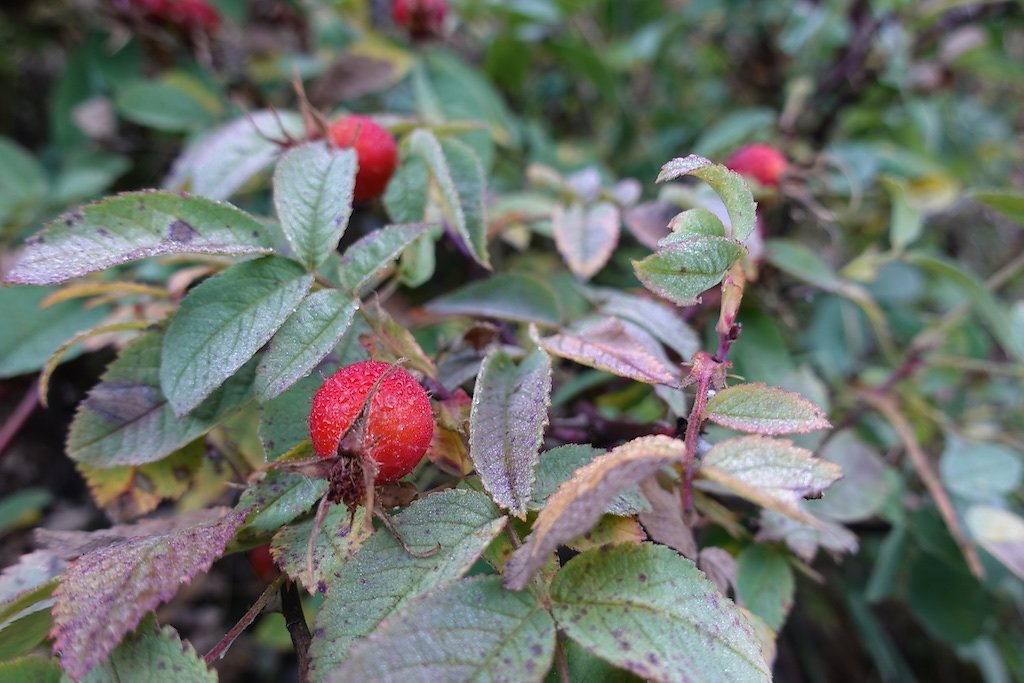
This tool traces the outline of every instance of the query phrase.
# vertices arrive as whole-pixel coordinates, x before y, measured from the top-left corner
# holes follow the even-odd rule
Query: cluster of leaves
[[[40,547],[0,577],[0,651],[21,656],[48,640],[60,660],[28,655],[0,665],[0,680],[143,678],[166,666],[181,680],[213,680],[215,663],[279,588],[286,604],[293,581],[309,592],[312,630],[291,630],[302,674],[313,680],[472,680],[482,673],[511,680],[599,680],[626,672],[652,680],[767,680],[796,594],[796,576],[827,577],[882,677],[906,680],[910,668],[871,606],[904,601],[931,638],[952,644],[996,681],[1023,666],[1013,655],[1022,566],[1020,375],[1024,353],[1024,308],[996,296],[1024,266],[984,251],[972,265],[997,271],[987,282],[942,253],[942,226],[975,220],[1019,246],[1020,194],[961,186],[977,177],[1000,184],[998,153],[982,176],[965,159],[1002,128],[986,111],[971,147],[939,134],[972,107],[939,94],[879,116],[877,103],[849,109],[838,142],[821,144],[837,121],[812,119],[833,104],[793,94],[780,111],[708,98],[692,120],[671,126],[658,119],[678,107],[680,68],[701,70],[693,89],[726,77],[715,40],[694,51],[671,38],[681,26],[714,26],[703,3],[666,17],[657,2],[638,2],[627,20],[611,1],[589,14],[562,2],[462,7],[465,34],[488,46],[482,73],[445,48],[401,50],[359,19],[319,6],[320,39],[335,61],[311,67],[313,102],[374,110],[400,139],[400,165],[377,209],[351,206],[357,155],[314,138],[308,115],[281,106],[240,113],[197,63],[143,81],[136,41],[111,56],[96,34],[72,58],[68,79],[92,72],[122,120],[161,135],[189,135],[158,190],[125,192],[64,213],[26,243],[5,273],[0,309],[29,322],[0,341],[0,375],[39,371],[42,399],[55,366],[80,348],[113,343],[119,352],[74,416],[66,448],[97,502],[118,525],[99,532],[39,532]],[[427,461],[411,475],[418,498],[372,534],[359,512],[335,504],[318,530],[311,514],[328,483],[274,466],[309,457],[306,415],[321,374],[364,357],[403,362],[431,389],[437,426]],[[223,556],[269,543],[280,574],[246,616],[204,658],[149,615]],[[55,210],[103,192],[128,166],[124,156],[67,155],[55,176],[22,148],[1,140],[0,223],[12,241]],[[649,127],[710,157],[775,125],[820,147],[779,189],[757,188],[701,155],[676,158],[660,168],[661,192],[644,200],[649,184],[628,177],[664,160],[639,141]],[[858,29],[859,15],[826,4],[798,17],[766,2],[758,26],[779,26],[795,92],[807,65],[797,56],[845,45],[825,28],[833,21]],[[917,14],[902,3],[890,3],[872,29],[889,35],[886,48],[921,63],[924,45],[900,46]],[[602,144],[576,142],[562,155],[548,136],[571,141],[577,122],[541,124],[553,92],[571,100]],[[89,130],[71,123],[89,93],[64,94],[55,137],[70,150]],[[837,555],[859,551],[868,559],[846,571],[810,567],[821,548]],[[651,107],[622,116],[631,87],[652,90]],[[562,67],[534,86],[522,74],[553,63]],[[176,516],[138,521],[163,503],[174,503]],[[873,115],[888,122],[875,139],[865,136]],[[270,92],[287,78],[282,71],[258,84]],[[578,71],[599,88],[574,93]],[[647,66],[660,87],[629,77]],[[514,116],[485,73],[519,106]]]

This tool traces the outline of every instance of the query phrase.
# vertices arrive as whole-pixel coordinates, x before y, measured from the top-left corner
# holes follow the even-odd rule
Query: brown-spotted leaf
[[[513,590],[523,589],[537,570],[541,568],[557,547],[587,531],[597,523],[606,508],[619,492],[636,484],[668,464],[680,462],[686,448],[681,440],[659,435],[639,438],[622,445],[595,459],[579,470],[548,499],[548,503],[538,516],[531,534],[508,562],[505,574],[505,586]]]
[[[486,356],[476,384],[470,418],[470,455],[485,488],[496,504],[523,519],[531,498],[544,428],[547,423],[551,389],[551,361],[546,352],[537,348],[517,365],[504,349],[497,348]]]
[[[173,597],[181,585],[189,582],[198,574],[207,570],[223,552],[226,545],[246,516],[246,511],[232,511],[219,519],[183,529],[134,538],[88,552],[70,564],[55,595],[53,639],[54,651],[60,655],[64,669],[72,679],[79,680],[106,657],[128,632],[132,630],[149,611]]]
[[[578,334],[562,333],[541,339],[541,344],[545,350],[552,354],[623,377],[650,384],[678,385],[679,378],[657,357],[650,352],[641,341],[634,336],[618,318],[608,317]]]
[[[796,433],[805,433],[831,427],[824,413],[820,408],[798,394],[760,383],[750,383],[732,386],[721,391],[708,401],[706,415],[709,420],[732,429],[766,435]]]
[[[620,217],[618,208],[610,202],[599,202],[589,205],[575,203],[568,206],[558,205],[554,210],[552,216],[552,229],[557,249],[575,275],[582,280],[588,280],[603,268],[613,254],[619,238]]]
[[[809,450],[795,446],[791,441],[753,435],[730,439],[717,444],[705,455],[700,468],[700,476],[723,487],[732,493],[766,508],[783,513],[812,526],[820,525],[820,521],[806,512],[799,504],[800,499],[817,497],[841,476],[841,468],[836,464],[814,457]]]
[[[275,534],[271,546],[271,553],[278,566],[293,579],[300,580],[310,594],[326,593],[332,580],[337,576],[344,565],[358,550],[369,535],[365,519],[365,509],[360,507],[352,517],[344,504],[338,503],[331,506],[316,536],[311,565],[307,564],[307,550],[315,519],[311,517],[283,527]]]

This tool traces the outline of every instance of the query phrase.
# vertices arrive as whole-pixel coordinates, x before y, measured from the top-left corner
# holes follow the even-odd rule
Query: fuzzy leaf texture
[[[164,342],[164,331],[158,328],[142,334],[127,344],[79,406],[71,426],[67,446],[68,456],[77,462],[92,468],[106,469],[119,466],[137,466],[163,459],[202,435],[241,406],[248,399],[252,378],[251,368],[244,368],[189,414],[180,418],[176,417],[161,389],[159,380],[161,348]]]
[[[201,198],[159,191],[143,191],[123,194],[96,202],[51,221],[42,232],[28,240],[18,261],[6,276],[6,281],[18,284],[52,284],[148,257],[172,254],[252,255],[272,252],[270,240],[262,223],[235,207]]]
[[[310,269],[315,269],[334,251],[347,227],[352,208],[352,199],[357,167],[356,151],[352,149],[338,149],[323,141],[313,141],[291,149],[279,160],[274,177],[274,204],[284,233],[300,261]]]
[[[334,348],[350,326],[357,309],[357,303],[341,292],[331,289],[324,289],[308,295],[288,318],[274,336],[256,371],[255,389],[262,401],[269,401],[289,388],[312,371]]]
[[[339,286],[346,292],[356,295],[410,245],[418,238],[423,235],[430,226],[424,223],[411,223],[384,227],[367,235],[348,248],[340,260],[338,270]]]
[[[707,159],[696,155],[690,155],[684,158],[676,158],[664,164],[657,178],[658,183],[673,180],[685,175],[692,175],[704,181],[714,189],[725,205],[732,225],[731,236],[742,243],[753,233],[756,215],[756,205],[749,187],[741,175],[729,170],[725,166],[714,164]]]
[[[190,412],[258,351],[268,341],[294,310],[310,286],[312,279],[295,261],[272,256],[241,263],[202,283],[189,292],[167,329],[162,350],[160,370],[161,387],[176,415],[180,418]]]
[[[552,613],[561,630],[592,653],[643,678],[655,681],[754,683],[771,681],[771,674],[753,629],[740,610],[712,584],[694,564],[666,547],[646,543],[638,545],[623,545],[591,551],[573,558],[557,575],[551,587]]]
[[[470,456],[485,488],[499,506],[524,519],[532,493],[543,432],[548,420],[547,410],[550,404],[552,370],[550,357],[542,349],[536,349],[517,365],[503,349],[495,349],[485,358],[475,388],[470,419]]]
[[[532,591],[510,592],[502,588],[500,577],[475,577],[456,582],[416,599],[383,622],[377,630],[353,649],[352,656],[327,680],[408,683],[444,681],[448,683],[498,683],[502,681],[541,682],[553,660],[555,645],[555,624]]]
[[[597,523],[608,506],[618,495],[665,466],[682,460],[685,448],[682,441],[664,436],[650,436],[636,439],[595,458],[587,465],[581,468],[549,498],[547,504],[538,516],[531,534],[515,552],[505,568],[505,587],[514,590],[521,590],[545,563],[558,546],[584,533]]]
[[[426,557],[415,557],[407,552],[387,529],[376,532],[342,568],[339,576],[328,588],[328,594],[313,623],[313,639],[310,649],[312,681],[332,680],[332,672],[343,664],[354,644],[374,631],[384,619],[417,596],[460,577],[469,569],[504,526],[507,520],[484,494],[466,490],[447,490],[416,501],[393,519],[398,532],[413,550],[426,553],[440,546],[438,551]]]
[[[156,676],[164,675],[173,678],[175,683],[214,683],[218,680],[216,672],[209,669],[190,644],[181,640],[177,632],[168,627],[159,628],[153,619],[147,617],[135,632],[126,637],[110,655],[107,660],[92,670],[81,683],[107,683],[111,681],[135,681],[152,680]]]
[[[722,486],[732,493],[764,507],[780,512],[811,526],[820,526],[819,520],[803,510],[799,503],[801,498],[818,496],[842,475],[839,465],[814,457],[810,451],[796,446],[790,441],[754,435],[730,439],[717,444],[702,458],[700,476]]]
[[[356,553],[368,536],[365,520],[365,508],[359,507],[349,524],[350,513],[344,504],[339,503],[331,505],[318,532],[313,550],[312,565],[307,567],[307,550],[315,519],[311,517],[283,527],[275,534],[271,546],[272,556],[279,567],[293,579],[301,581],[304,587],[312,594],[319,592],[326,593],[332,581],[340,574],[341,567]]]
[[[804,433],[827,428],[831,426],[821,409],[798,394],[760,383],[734,385],[721,391],[707,402],[706,417],[713,422],[732,429],[766,435]]]
[[[132,630],[148,612],[172,598],[182,584],[188,583],[198,574],[206,571],[221,554],[246,515],[246,511],[231,511],[220,519],[195,526],[133,539],[94,550],[75,560],[68,568],[55,595],[54,620],[54,651],[61,656],[63,669],[75,680],[80,680],[97,664],[103,661],[128,632]]]

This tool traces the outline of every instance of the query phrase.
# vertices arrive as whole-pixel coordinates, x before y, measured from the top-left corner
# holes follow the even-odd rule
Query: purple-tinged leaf
[[[636,239],[643,245],[653,250],[657,248],[661,240],[670,234],[668,224],[670,220],[678,211],[678,206],[667,202],[659,201],[652,201],[639,204],[626,210],[623,215],[623,222]]]
[[[20,257],[5,279],[11,283],[37,285],[57,283],[114,266],[149,257],[172,254],[207,254],[240,255],[266,254],[272,251],[270,239],[262,223],[231,205],[202,198],[158,191],[145,191],[123,194],[96,202],[51,221],[42,232],[28,240]]]
[[[816,457],[809,451],[796,446],[790,441],[753,435],[730,439],[716,444],[703,458],[700,468],[700,476],[723,487],[729,492],[762,506],[788,515],[807,524],[816,525],[821,521],[807,513],[800,504],[801,498],[815,498],[842,476],[840,466]]]
[[[721,391],[708,401],[706,415],[709,420],[728,428],[764,435],[803,433],[829,428],[831,425],[820,408],[798,394],[760,383],[734,385]]]
[[[207,571],[214,561],[221,556],[226,545],[246,516],[247,511],[232,511],[219,520],[161,534],[136,538],[95,550],[80,557],[69,566],[55,594],[54,621],[54,651],[60,655],[63,669],[75,680],[80,680],[96,665],[103,661],[128,632],[132,630],[149,611],[172,598],[182,584],[189,583],[197,574]]]
[[[649,352],[641,341],[632,335],[618,318],[609,317],[578,333],[560,333],[540,340],[542,347],[551,354],[619,376],[650,384],[678,385],[680,378],[657,357]]]
[[[684,322],[678,309],[646,294],[632,294],[610,288],[593,288],[585,294],[599,304],[599,311],[606,315],[614,316],[639,326],[676,353],[684,360],[688,360],[702,347],[698,334]]]
[[[652,540],[672,548],[684,556],[696,560],[698,555],[698,551],[692,528],[686,524],[679,492],[674,488],[667,490],[661,487],[656,477],[651,477],[640,483],[640,491],[649,504],[650,510],[640,512],[638,519]]]
[[[593,459],[605,453],[605,449],[600,449],[584,444],[567,444],[544,452],[540,455],[529,510],[542,510],[548,499],[563,484],[571,479],[576,471],[590,463]],[[651,509],[651,505],[635,486],[620,492],[603,511],[608,514],[629,517]]]
[[[547,410],[550,404],[552,370],[550,357],[542,349],[536,349],[517,365],[504,349],[498,348],[485,357],[475,388],[470,419],[470,456],[485,488],[499,506],[524,519],[531,498],[544,428],[548,421]]]
[[[745,252],[744,246],[732,239],[713,235],[692,235],[683,240],[661,247],[653,254],[640,261],[633,261],[634,270],[637,276],[648,289],[682,306],[687,306],[699,303],[701,294],[721,281],[725,273]]]
[[[519,590],[525,587],[536,571],[543,567],[558,546],[584,533],[597,523],[610,503],[620,492],[635,485],[664,466],[681,461],[685,450],[684,442],[665,436],[648,436],[633,440],[595,458],[586,466],[577,470],[572,479],[564,483],[549,499],[533,526],[533,531],[508,562],[505,573],[505,586],[513,590]]]
[[[676,158],[666,163],[662,168],[657,179],[659,183],[673,180],[684,175],[693,175],[704,181],[714,189],[726,206],[732,226],[730,236],[741,242],[745,241],[754,230],[756,205],[749,187],[741,175],[697,155],[691,155],[684,158]]]
[[[619,238],[620,222],[619,210],[610,202],[601,202],[585,206],[577,202],[567,207],[560,205],[556,207],[552,215],[552,229],[557,249],[575,275],[582,280],[588,280],[603,268],[613,254]]]
[[[811,524],[794,518],[793,516],[765,508],[760,515],[758,532],[755,538],[757,542],[783,541],[789,548],[806,562],[811,562],[817,553],[819,547],[835,553],[855,553],[858,548],[857,536],[842,525],[825,520],[810,517]]]

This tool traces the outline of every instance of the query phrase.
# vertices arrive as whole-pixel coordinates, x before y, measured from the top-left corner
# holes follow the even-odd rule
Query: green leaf
[[[807,247],[789,240],[773,239],[766,242],[766,252],[770,263],[781,270],[800,280],[807,282],[826,291],[839,292],[843,290],[844,282],[831,266],[816,253]]]
[[[949,491],[969,500],[984,502],[994,502],[1016,490],[1024,476],[1024,463],[1018,453],[1008,447],[995,443],[962,440],[954,436],[949,438],[940,461],[940,473],[943,481]]]
[[[307,136],[301,115],[295,112],[262,110],[254,112],[217,129],[191,143],[175,163],[172,173],[164,184],[168,189],[185,190],[216,200],[228,199],[276,160],[289,140],[303,139]]]
[[[358,295],[361,289],[371,281],[419,237],[423,236],[431,225],[423,223],[388,226],[370,233],[349,247],[341,258],[338,268],[339,287],[352,295]]]
[[[0,683],[61,683],[63,673],[56,659],[48,659],[41,657],[32,656],[0,662]]]
[[[127,120],[153,129],[168,132],[185,132],[207,129],[215,120],[215,116],[220,113],[220,102],[196,79],[182,72],[176,72],[157,80],[139,80],[124,84],[117,90],[115,101],[118,112]]]
[[[649,351],[623,324],[620,319],[608,317],[575,333],[561,333],[539,340],[542,348],[554,355],[619,376],[650,384],[678,385],[680,378],[660,359]]]
[[[901,251],[914,242],[920,237],[924,224],[924,213],[912,203],[909,197],[908,181],[890,177],[883,177],[879,180],[889,193],[891,204],[890,227],[890,241],[895,251]]]
[[[188,415],[179,418],[175,416],[161,390],[159,381],[160,355],[165,336],[162,329],[154,329],[129,342],[79,407],[71,426],[67,444],[67,455],[78,463],[101,469],[127,465],[141,465],[162,459],[204,434],[249,399],[253,375],[251,366],[244,368]]]
[[[482,365],[474,393],[470,419],[470,455],[484,487],[499,506],[524,519],[536,476],[535,472],[544,430],[548,420],[547,410],[550,405],[551,381],[551,358],[542,349],[535,349],[517,365],[504,349],[498,348],[488,354]]]
[[[966,516],[966,522],[971,534],[982,547],[1001,562],[1020,579],[1024,581],[1024,519],[1012,512],[991,506],[975,505],[968,509]]]
[[[640,261],[633,261],[634,271],[642,283],[649,289],[681,306],[689,306],[700,302],[700,295],[709,288],[719,283],[730,266],[745,253],[744,247],[733,239],[711,235],[693,235],[682,240],[660,248],[653,254]]]
[[[37,602],[27,607],[23,610],[0,623],[0,661],[10,659],[29,652],[41,644],[46,638],[52,626],[50,611],[54,601],[50,599]]]
[[[524,322],[535,322],[542,325],[555,326],[560,325],[562,314],[555,292],[546,282],[532,276],[517,274],[502,274],[471,283],[433,301],[426,307],[432,312],[451,315],[472,315]]]
[[[778,632],[785,621],[794,601],[795,584],[792,568],[784,556],[768,546],[756,543],[746,547],[737,558],[738,572],[736,582],[737,598],[742,605],[764,620],[771,629]]]
[[[351,324],[358,305],[347,295],[335,289],[324,289],[308,295],[283,324],[274,336],[256,371],[255,389],[262,401],[268,401],[279,395],[313,370],[336,346]]]
[[[56,586],[55,580],[64,570],[66,563],[53,552],[46,550],[37,550],[19,557],[17,562],[5,568],[0,576],[0,620],[5,621],[30,606],[49,597]]]
[[[392,221],[396,223],[418,223],[425,219],[429,193],[430,169],[420,155],[404,153],[408,146],[403,144],[401,162],[388,184],[383,197],[383,203]]]
[[[1005,216],[1019,224],[1024,225],[1024,196],[1018,190],[1008,189],[992,189],[990,190],[978,190],[973,193],[975,198],[1003,214]]]
[[[29,221],[46,196],[48,185],[44,169],[34,157],[20,146],[6,137],[0,137],[0,229],[9,224],[20,225]]]
[[[233,206],[169,192],[144,191],[123,194],[94,203],[49,222],[42,232],[28,240],[18,261],[6,276],[8,282],[19,284],[51,284],[148,257],[172,254],[200,254],[245,255],[270,253],[271,247],[262,223]]]
[[[0,319],[18,322],[14,324],[0,325],[0,379],[39,370],[64,341],[82,330],[88,329],[100,322],[107,312],[106,306],[86,310],[79,302],[67,301],[45,308],[39,308],[42,301],[56,290],[51,288],[13,286],[0,288]],[[76,348],[63,357],[67,361],[82,352]]]
[[[237,505],[238,509],[250,510],[251,514],[238,533],[239,540],[247,540],[276,532],[283,526],[308,511],[327,492],[328,482],[324,479],[310,477],[300,473],[275,470],[271,469],[258,482],[249,486],[242,494]]]
[[[574,274],[581,280],[588,280],[599,272],[611,257],[618,243],[620,228],[620,215],[617,207],[609,202],[600,202],[585,206],[580,203],[575,203],[567,207],[562,205],[556,206],[551,217],[553,234],[557,248]]]
[[[720,197],[725,205],[732,224],[730,236],[740,242],[744,242],[754,231],[756,205],[750,190],[742,176],[729,170],[722,165],[714,164],[707,159],[696,155],[691,155],[684,158],[676,158],[665,164],[658,175],[657,182],[671,181],[684,175],[694,175],[710,185]]]
[[[734,604],[720,594],[691,561],[662,546],[646,543],[638,545],[623,545],[587,552],[572,559],[557,575],[551,589],[552,613],[560,629],[590,652],[643,678],[661,681],[727,681],[737,683],[772,679],[752,626]]]
[[[607,508],[618,495],[664,467],[681,461],[685,450],[684,442],[664,436],[648,436],[635,439],[593,459],[589,464],[575,471],[572,479],[566,482],[550,497],[534,523],[532,532],[511,557],[505,568],[505,586],[513,590],[519,590],[525,587],[534,574],[547,563],[553,552],[561,545],[585,533],[599,521]]]
[[[830,437],[827,443],[817,455],[840,466],[843,474],[842,478],[829,488],[828,495],[819,500],[806,501],[805,505],[813,514],[834,521],[847,523],[868,519],[879,513],[889,496],[887,473],[889,469],[876,450],[858,439],[852,430],[843,430]]]
[[[447,683],[517,681],[542,682],[554,656],[556,632],[553,620],[531,591],[509,592],[502,588],[500,577],[475,577],[453,583],[418,598],[387,619],[367,638],[354,647],[350,658],[333,673],[332,680],[406,683],[443,681]]]
[[[189,292],[167,329],[161,357],[160,384],[176,415],[180,417],[189,413],[256,353],[267,342],[290,315],[311,285],[313,277],[292,260],[271,256],[238,264],[200,284]]]
[[[274,203],[284,233],[300,261],[312,270],[317,268],[336,248],[347,227],[352,208],[352,199],[357,167],[356,151],[352,149],[338,149],[323,141],[313,141],[291,149],[278,162],[274,178]]]
[[[484,202],[485,179],[482,165],[474,152],[462,142],[454,139],[438,140],[433,133],[425,129],[417,129],[408,138],[409,151],[424,160],[440,190],[443,201],[442,207],[447,218],[479,264],[490,270],[486,244],[486,224]]]
[[[99,195],[130,169],[132,165],[131,161],[127,156],[91,150],[84,150],[70,154],[64,158],[60,170],[54,179],[46,202],[52,206],[68,206]]]
[[[1024,361],[1024,339],[1018,337],[1014,332],[1007,306],[1001,304],[977,278],[954,263],[946,260],[918,253],[906,254],[909,262],[950,281],[958,287],[968,296],[975,311],[1001,346],[1018,361]]]
[[[730,492],[764,507],[783,513],[812,526],[820,526],[820,522],[801,508],[798,502],[802,497],[817,497],[842,475],[838,465],[814,457],[810,451],[793,445],[790,441],[754,435],[735,438],[718,443],[704,456],[700,468],[701,476],[724,487]]]
[[[217,520],[156,534],[133,537],[123,542],[105,546],[82,555],[69,566],[55,595],[54,620],[54,650],[61,653],[62,667],[73,679],[80,680],[97,664],[103,661],[127,633],[135,627],[146,614],[174,596],[181,584],[188,583],[199,573],[207,571],[213,562],[219,558],[245,516],[245,512],[233,511]]]
[[[567,444],[541,453],[536,472],[536,478],[528,509],[533,510],[543,509],[549,497],[566,482],[573,478],[575,472],[606,452],[604,449],[595,448],[589,445]],[[605,508],[606,513],[621,516],[631,516],[650,510],[651,506],[635,486],[619,492]]]
[[[426,553],[441,548],[427,557],[417,557],[409,554],[389,531],[383,529],[374,534],[342,569],[340,577],[329,586],[329,593],[314,621],[314,638],[310,648],[312,678],[319,681],[331,679],[331,674],[347,657],[354,643],[374,631],[384,619],[420,594],[458,578],[466,572],[504,526],[506,519],[484,494],[467,490],[449,490],[420,499],[394,518],[395,528],[411,549]]]
[[[83,679],[81,683],[107,683],[113,681],[142,681],[161,676],[160,672],[173,672],[174,683],[215,683],[218,679],[216,672],[210,669],[187,641],[183,642],[175,630],[167,626],[159,628],[153,618],[147,618],[134,633],[129,634],[110,654],[109,658],[94,669]]]
[[[670,220],[668,226],[673,232],[658,242],[662,246],[682,241],[693,235],[725,236],[726,232],[721,220],[713,212],[701,207],[696,207],[679,213]]]
[[[821,409],[798,394],[760,383],[748,383],[729,387],[719,392],[708,401],[705,414],[708,419],[723,426],[738,430],[767,435],[795,433],[804,433],[827,428],[831,426]]]
[[[41,517],[42,509],[51,504],[54,499],[54,495],[49,489],[40,487],[28,487],[3,496],[0,500],[0,537],[16,529],[33,526]]]
[[[966,644],[972,642],[981,634],[995,607],[994,601],[987,595],[982,585],[965,568],[953,567],[936,557],[922,552],[909,566],[907,577],[907,601],[913,613],[929,633],[936,638],[954,644]]]
[[[311,594],[326,593],[344,566],[369,536],[365,519],[366,509],[361,507],[352,516],[344,504],[334,503],[330,507],[316,537],[311,566],[307,562],[307,550],[315,519],[311,517],[296,523],[284,526],[275,534],[270,548],[276,563],[292,578],[301,582]]]

